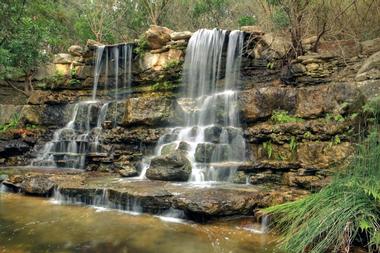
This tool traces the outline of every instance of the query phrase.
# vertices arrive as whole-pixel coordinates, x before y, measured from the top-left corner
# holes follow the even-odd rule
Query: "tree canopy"
[[[350,39],[361,40],[374,38],[380,36],[380,0],[344,0],[340,1],[330,0],[171,0],[38,0],[31,1],[21,0],[2,0],[0,4],[0,15],[7,18],[0,19],[0,79],[6,79],[15,75],[24,76],[26,81],[25,93],[32,89],[26,84],[40,62],[44,62],[51,54],[64,51],[72,44],[85,44],[88,39],[93,39],[103,43],[116,43],[134,40],[152,24],[166,26],[174,30],[187,30],[194,31],[200,28],[210,28],[217,27],[227,29],[236,29],[242,26],[251,25],[257,25],[267,32],[274,32],[286,34],[291,37],[295,51],[298,55],[304,53],[300,41],[307,36],[317,36],[318,40],[323,37],[329,39]]]

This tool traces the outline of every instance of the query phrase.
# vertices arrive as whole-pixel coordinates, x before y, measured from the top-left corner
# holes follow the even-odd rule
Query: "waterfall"
[[[238,165],[245,160],[245,141],[239,123],[238,100],[238,87],[240,79],[240,69],[244,38],[242,32],[238,31],[229,32],[217,29],[211,30],[202,29],[193,34],[187,47],[183,73],[183,84],[186,88],[184,96],[177,100],[184,112],[185,125],[169,129],[167,134],[160,139],[156,148],[155,156],[162,155],[162,150],[170,148],[179,149],[186,149],[187,157],[193,166],[190,182],[231,181]],[[144,174],[149,166],[149,159],[144,159],[140,178],[144,178]]]
[[[97,47],[94,56],[94,79],[92,95],[92,100],[78,102],[74,106],[71,119],[64,127],[55,131],[52,140],[45,144],[43,148],[39,151],[37,158],[32,161],[31,166],[36,167],[60,167],[67,168],[84,169],[86,164],[86,157],[90,154],[95,156],[100,155],[105,152],[100,143],[99,136],[102,129],[102,125],[106,120],[110,103],[115,102],[117,107],[117,100],[123,98],[119,88],[119,79],[120,67],[122,67],[124,72],[124,87],[130,87],[131,77],[132,49],[131,45],[126,44],[109,47],[103,46]],[[113,88],[113,92],[109,92],[111,95],[109,100],[99,99],[98,92],[98,88],[99,81],[103,74],[104,78],[104,90]],[[116,107],[112,120],[116,125],[117,115],[117,109]],[[114,80],[110,80],[109,73],[113,74]],[[122,56],[119,51],[124,51]]]
[[[94,77],[94,81],[92,99],[95,100],[96,100],[96,96],[97,88],[99,80],[101,70],[102,64],[101,66],[101,62],[103,55],[103,51],[104,53],[105,46],[100,46],[96,49],[95,58]]]

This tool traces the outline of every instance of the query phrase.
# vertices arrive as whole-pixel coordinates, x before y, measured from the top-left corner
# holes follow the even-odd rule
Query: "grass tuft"
[[[377,252],[380,248],[380,138],[377,130],[372,132],[369,136],[359,147],[357,153],[346,170],[337,174],[330,185],[326,187],[319,192],[297,201],[268,208],[263,210],[274,218],[273,228],[282,234],[280,241],[280,247],[288,252],[297,253],[349,252],[345,251],[356,243],[367,247],[369,252]]]

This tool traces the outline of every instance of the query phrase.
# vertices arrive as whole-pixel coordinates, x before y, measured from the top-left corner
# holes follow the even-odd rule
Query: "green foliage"
[[[311,139],[315,136],[309,131],[308,131],[304,133],[303,138],[307,139]]]
[[[243,16],[239,18],[238,23],[240,27],[245,26],[249,26],[256,25],[257,23],[257,18],[254,16]]]
[[[377,128],[370,135],[363,144],[359,146],[357,154],[345,171],[336,175],[331,184],[326,187],[319,192],[301,200],[265,209],[268,214],[273,216],[274,221],[273,227],[282,234],[281,247],[286,251],[296,253],[311,252],[309,253],[340,252],[345,247],[349,247],[352,242],[356,241],[367,247],[369,251],[373,252],[380,249],[379,233],[380,229],[380,153],[380,140]]]
[[[291,136],[290,142],[289,145],[290,150],[292,153],[293,155],[297,150],[297,140],[295,136]]]
[[[208,24],[215,24],[212,26],[220,26],[223,20],[230,12],[229,7],[231,0],[196,0],[195,3],[190,12],[191,17],[196,26],[204,26]]]
[[[28,124],[24,127],[28,130],[34,130],[38,128],[38,126],[33,124]]]
[[[165,64],[164,69],[166,70],[170,69],[175,68],[181,65],[181,61],[175,60],[171,60],[169,61]]]
[[[266,66],[268,70],[269,69],[271,69],[269,70],[274,69],[275,65],[275,63],[273,62],[268,62]]]
[[[302,118],[291,116],[285,111],[280,110],[278,111],[274,111],[272,115],[271,120],[276,124],[288,123],[293,122],[302,122],[304,121]]]
[[[80,85],[81,83],[81,81],[77,79],[73,78],[68,81],[68,85],[73,86]]]
[[[52,0],[42,1],[43,0],[29,1],[13,0],[15,1],[4,0],[0,5],[0,16],[8,18],[0,20],[0,79],[10,79],[16,77],[20,77],[24,76],[27,81],[40,64],[48,60],[49,56],[49,50],[54,48],[61,43],[61,26],[56,23],[56,2]],[[26,91],[30,88],[29,85],[24,87]]]
[[[174,88],[175,87],[173,83],[165,81],[166,82],[157,83],[153,85],[152,86],[152,91],[161,91],[170,90]]]
[[[8,130],[13,129],[18,127],[20,122],[20,115],[18,114],[14,114],[10,121],[11,122],[9,122],[5,124],[0,124],[0,133],[2,132],[6,132]]]
[[[281,2],[281,0],[266,0],[269,5],[276,6],[280,4]]]
[[[211,11],[218,10],[220,11],[225,9],[229,1],[227,0],[208,0],[206,1],[202,0],[197,0],[193,9],[193,16],[198,17],[204,14],[208,14]]]
[[[271,159],[273,152],[272,142],[270,141],[266,142],[263,143],[263,148],[268,158]]]
[[[70,71],[70,75],[71,79],[68,81],[68,85],[75,86],[75,85],[79,85],[81,84],[80,80],[77,79],[77,70],[74,68],[73,67]],[[65,79],[66,79],[63,75],[63,81]],[[58,77],[61,78],[62,78],[62,77]]]
[[[279,29],[283,29],[289,27],[290,23],[289,17],[287,15],[285,11],[281,8],[275,10],[272,16],[272,21],[276,28]]]
[[[343,117],[341,114],[326,114],[325,119],[328,121],[343,122],[345,121],[344,115]]]
[[[65,75],[57,71],[58,72],[55,72],[53,76],[50,78],[49,82],[54,85],[56,85],[63,84],[66,80],[66,79]]]
[[[363,107],[363,112],[367,114],[367,118],[371,119],[372,121],[376,119],[377,120],[379,120],[380,118],[380,96],[377,96],[373,98],[367,101],[367,102]]]
[[[137,54],[141,57],[144,55],[148,48],[148,43],[145,37],[143,36],[141,36],[138,41],[138,43],[136,47],[134,48],[134,52]]]
[[[339,136],[337,134],[335,137],[334,135],[333,142],[332,140],[333,145],[337,145],[341,143],[341,140]]]

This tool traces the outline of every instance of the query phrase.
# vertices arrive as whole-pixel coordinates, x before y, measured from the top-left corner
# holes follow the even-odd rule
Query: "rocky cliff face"
[[[352,136],[359,111],[365,100],[378,94],[380,85],[379,44],[374,41],[367,41],[360,44],[351,43],[323,42],[319,52],[305,55],[285,64],[282,58],[289,44],[280,39],[253,29],[245,28],[246,44],[242,69],[242,82],[239,97],[240,115],[246,141],[248,162],[239,167],[234,179],[235,183],[265,184],[271,183],[317,190],[328,180],[328,176],[346,162],[353,151]],[[117,115],[117,125],[103,124],[103,130],[99,137],[106,154],[87,157],[87,169],[113,172],[137,167],[143,156],[150,153],[167,126],[173,126],[181,122],[181,109],[177,101],[181,88],[180,76],[187,43],[191,36],[191,32],[174,32],[166,28],[153,26],[134,47],[132,78],[132,84],[129,96],[110,105],[112,113]],[[17,104],[6,98],[8,94],[0,94],[0,124],[6,124],[16,119],[23,128],[9,129],[0,133],[0,165],[27,165],[46,141],[51,139],[53,131],[68,122],[75,102],[84,100],[91,96],[93,81],[95,43],[90,41],[84,50],[78,46],[70,47],[69,54],[58,54],[51,64],[42,67],[34,81],[35,91],[27,100],[17,99]],[[113,76],[99,80],[100,97],[109,96],[102,89]],[[124,74],[122,70],[118,77],[121,82]]]

